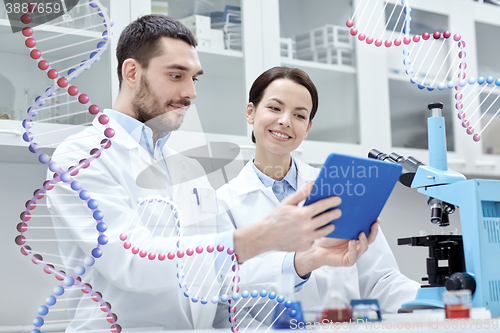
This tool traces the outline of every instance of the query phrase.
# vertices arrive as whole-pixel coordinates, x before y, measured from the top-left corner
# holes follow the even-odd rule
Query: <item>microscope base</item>
[[[404,303],[398,311],[400,313],[405,313],[412,312],[417,309],[433,309],[440,308],[444,309],[444,304],[442,298],[442,293],[447,289],[444,287],[421,287],[417,293],[416,300]]]

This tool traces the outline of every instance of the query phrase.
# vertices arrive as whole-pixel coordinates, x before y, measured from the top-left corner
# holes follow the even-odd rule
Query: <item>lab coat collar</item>
[[[144,124],[134,118],[119,111],[111,109],[106,109],[102,112],[110,117],[109,118],[117,122],[135,141],[139,142],[141,138],[141,134],[144,127]]]
[[[188,177],[191,176],[186,173],[187,169],[185,165],[185,160],[183,159],[183,155],[171,148],[166,145],[162,149],[164,159],[165,159],[168,171],[173,184],[181,184],[185,181],[189,180],[194,177]]]
[[[107,115],[114,120],[136,141],[140,143],[143,135],[143,132],[149,128],[148,135],[151,139],[153,132],[151,128],[147,126],[147,124],[140,121],[130,116],[118,111],[111,109],[106,109],[102,112]],[[162,148],[170,136],[172,132],[160,132],[158,140],[156,144]]]
[[[285,176],[280,182],[286,181],[296,192],[297,188],[297,167],[294,159],[292,157],[291,161],[291,165]],[[258,169],[255,165],[253,159],[249,162],[252,166],[254,171],[265,187],[272,187],[276,181]]]
[[[151,156],[148,151],[139,144],[117,121],[110,117],[108,125],[115,131],[115,135],[111,139],[112,145],[118,145],[128,150],[134,150],[143,162],[150,168],[152,173],[148,173],[148,176],[154,175],[161,185],[164,181],[163,176],[164,172],[162,168]],[[162,150],[166,163],[168,172],[171,176],[185,178],[183,171],[185,168],[184,161],[177,152],[165,145]],[[103,133],[105,129],[105,126],[99,123],[97,118],[93,120],[93,124],[99,132]],[[173,188],[169,183],[170,192],[174,201],[179,188],[177,185]],[[175,178],[176,184],[181,184],[184,179]]]
[[[265,187],[264,186],[254,171],[252,165],[252,161],[248,161],[237,177],[232,180],[234,188],[236,189],[238,195],[245,195],[252,192],[260,190]]]
[[[252,192],[264,189],[265,187],[254,171],[252,165],[252,161],[248,161],[238,176],[232,180],[234,188],[236,189],[238,195],[245,195]],[[292,157],[297,167],[297,189],[300,189],[306,182],[315,180],[319,172],[319,170],[310,166],[306,163]]]
[[[118,144],[128,149],[132,149],[140,147],[139,143],[115,120],[109,116],[109,121],[108,126],[114,130],[115,134],[113,138],[111,138],[112,144]],[[100,132],[103,133],[106,127],[99,122],[97,116],[92,123],[95,128]],[[102,112],[106,114],[109,109],[107,109]]]

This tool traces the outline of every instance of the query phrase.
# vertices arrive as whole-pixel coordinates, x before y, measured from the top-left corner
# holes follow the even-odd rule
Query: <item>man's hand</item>
[[[369,244],[373,243],[378,232],[379,219],[371,226],[370,234],[367,238],[364,232],[358,234],[359,241],[331,238],[326,238],[316,239],[312,247],[308,250],[296,253],[295,258],[295,268],[298,275],[303,276],[322,266],[331,266],[335,267],[346,266],[350,266],[354,265],[361,255],[367,251]]]
[[[341,216],[341,212],[338,208],[327,212],[324,211],[338,206],[341,202],[340,197],[332,197],[320,200],[310,205],[299,207],[298,204],[309,196],[313,183],[308,183],[307,185],[285,198],[280,205],[263,220],[240,229],[235,230],[234,237],[234,246],[237,254],[238,252],[240,263],[262,253],[269,251],[304,251],[310,248],[314,243],[316,239],[322,238],[331,233],[335,228],[333,224],[327,224],[331,221],[337,219]]]

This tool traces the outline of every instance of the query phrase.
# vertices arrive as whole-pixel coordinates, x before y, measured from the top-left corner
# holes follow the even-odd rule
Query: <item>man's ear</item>
[[[249,124],[253,124],[254,122],[253,116],[254,110],[254,104],[250,102],[247,106],[246,109],[246,115],[247,121]]]
[[[142,68],[138,62],[134,59],[130,58],[124,61],[122,65],[122,84],[125,84],[134,90],[138,85],[140,80],[140,76],[142,72]]]

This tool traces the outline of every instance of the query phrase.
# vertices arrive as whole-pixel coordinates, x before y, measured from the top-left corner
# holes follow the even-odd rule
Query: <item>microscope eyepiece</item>
[[[428,104],[428,109],[429,109],[431,113],[431,117],[442,117],[442,114],[443,104],[439,102],[435,103]]]
[[[376,149],[371,149],[368,155],[368,158],[383,160],[388,157],[388,155]]]
[[[398,163],[402,162],[404,161],[404,157],[403,156],[393,152],[389,155],[390,158]]]
[[[400,183],[407,187],[411,187],[415,174],[419,166],[424,164],[413,157],[404,158],[404,157],[398,154],[393,152],[390,154],[383,153],[376,149],[371,149],[368,155],[368,158],[376,159],[388,162],[395,163],[399,164],[403,166],[403,170],[401,174],[399,179]]]
[[[443,109],[444,106],[443,103],[439,102],[434,102],[436,103],[432,103],[428,104],[428,108],[429,110],[436,109],[436,108]]]

